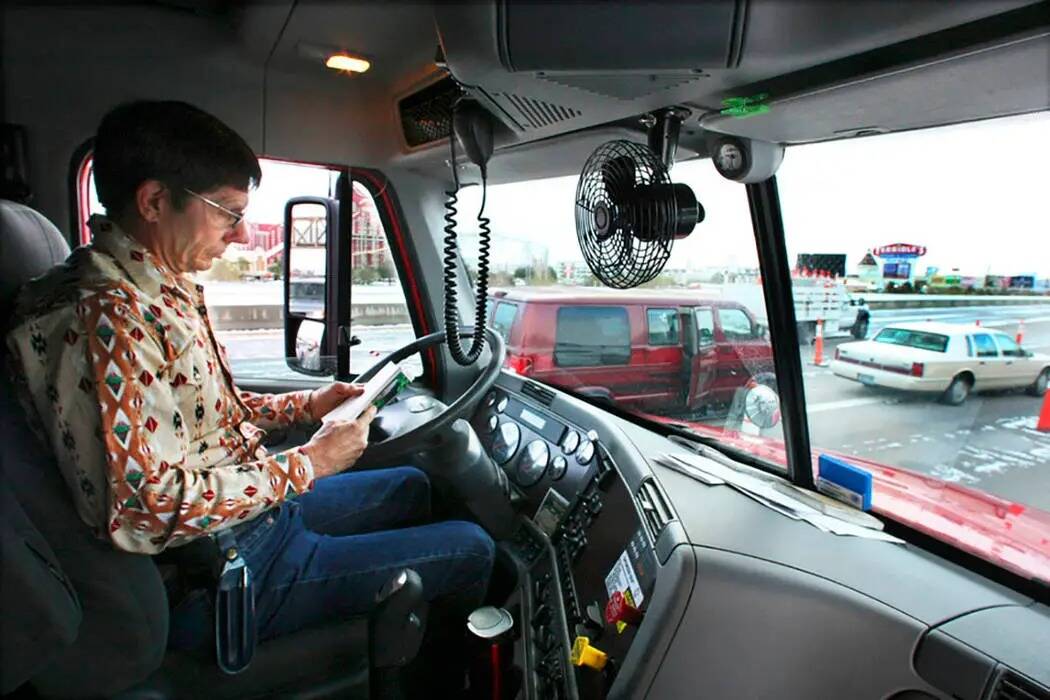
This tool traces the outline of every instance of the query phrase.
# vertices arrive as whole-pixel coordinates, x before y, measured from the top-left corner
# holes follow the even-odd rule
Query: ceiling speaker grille
[[[452,110],[453,104],[463,93],[462,89],[448,76],[431,85],[402,99],[399,103],[401,122],[406,144],[411,147],[417,147],[447,138],[451,134]]]
[[[533,128],[541,128],[578,117],[583,113],[575,109],[509,93],[496,93],[496,96],[501,98],[510,104],[520,115],[527,126]]]

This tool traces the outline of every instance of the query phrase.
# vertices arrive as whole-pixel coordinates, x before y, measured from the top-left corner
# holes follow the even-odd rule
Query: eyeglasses
[[[227,208],[216,202],[202,195],[187,188],[183,188],[184,191],[220,211],[230,218],[230,227],[234,228],[243,220],[245,213],[239,213]]]

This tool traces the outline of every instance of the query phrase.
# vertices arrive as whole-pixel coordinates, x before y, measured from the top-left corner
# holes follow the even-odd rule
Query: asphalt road
[[[1050,434],[1034,430],[1041,400],[1018,391],[972,395],[962,407],[944,406],[932,398],[868,387],[835,376],[825,367],[813,366],[813,347],[803,347],[804,376],[812,446],[867,458],[889,465],[908,468],[945,480],[981,489],[1008,499],[1050,511]],[[925,319],[968,324],[980,319],[982,325],[1015,335],[1020,317],[1025,319],[1025,348],[1050,355],[1050,305],[1039,307],[961,307],[941,309],[904,309],[873,312],[871,334],[890,324]],[[220,332],[220,340],[225,343],[239,378],[303,378],[289,370],[279,357],[283,343],[280,331]],[[381,356],[400,347],[414,338],[410,324],[361,328],[355,332],[364,342],[352,350],[351,365],[354,372],[364,371]],[[837,345],[852,339],[841,336],[828,338],[825,351],[830,357]],[[418,373],[422,371],[418,358],[410,366]]]

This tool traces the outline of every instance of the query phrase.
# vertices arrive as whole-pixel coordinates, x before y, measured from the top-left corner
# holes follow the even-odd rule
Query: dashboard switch
[[[637,626],[642,620],[643,614],[639,609],[629,602],[622,592],[617,591],[612,594],[605,608],[605,616],[606,622],[612,625],[616,625],[620,623],[633,626]]]
[[[597,670],[602,670],[606,665],[608,661],[608,657],[605,653],[590,645],[590,641],[588,637],[584,636],[577,636],[574,642],[570,658],[572,663],[576,666],[585,666]]]

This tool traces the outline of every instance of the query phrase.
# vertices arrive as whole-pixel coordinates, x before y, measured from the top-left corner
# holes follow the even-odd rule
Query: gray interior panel
[[[1050,34],[1040,34],[1002,46],[975,51],[928,65],[914,66],[879,75],[860,78],[837,85],[769,101],[770,112],[745,119],[736,119],[715,114],[704,118],[701,123],[707,129],[763,140],[796,143],[841,138],[868,129],[895,131],[1042,110],[1050,104]]]
[[[1000,607],[980,610],[947,622],[936,630],[950,636],[996,659],[1045,686],[1050,686],[1050,609],[1043,605],[1033,605],[1025,608],[1013,607]]]
[[[1000,605],[1027,605],[1028,598],[914,547],[832,535],[779,514],[725,486],[706,486],[675,471],[656,465],[654,469],[674,503],[692,543],[746,554],[810,572],[862,592],[928,624],[935,624],[976,608]],[[670,451],[683,450],[665,439],[642,430],[629,431],[643,453],[651,457]],[[931,587],[938,589],[938,596],[928,595]]]
[[[810,573],[739,554],[697,547],[698,572],[696,589],[674,643],[648,696],[655,698],[703,697],[722,698],[804,698],[828,700],[882,698],[900,690],[917,689],[945,698],[916,675],[911,665],[911,651],[925,627],[918,621],[886,605]]]

